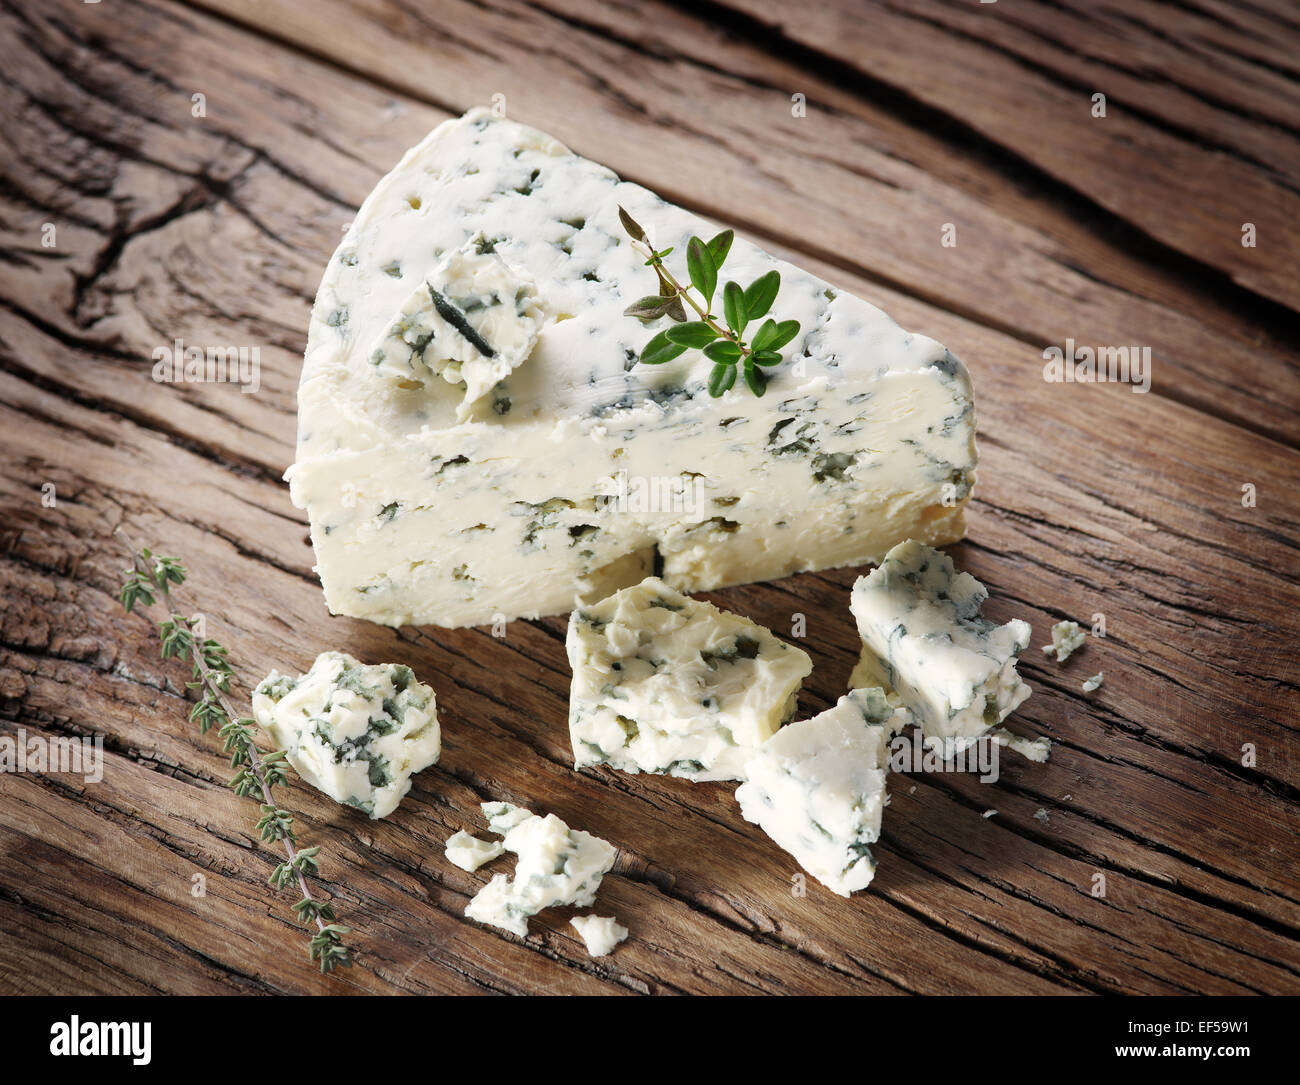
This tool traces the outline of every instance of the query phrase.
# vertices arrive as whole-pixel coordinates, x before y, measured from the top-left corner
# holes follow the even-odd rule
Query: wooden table
[[[4,600],[0,735],[104,737],[103,781],[40,771],[0,776],[0,990],[26,992],[966,992],[1300,992],[1297,721],[1300,549],[1300,13],[1288,0],[893,2],[477,0],[109,0],[96,4],[1,0],[0,358]],[[982,459],[967,541],[950,552],[990,587],[992,617],[1030,619],[1036,643],[1021,668],[1035,692],[1016,719],[1055,742],[1046,766],[1005,756],[996,786],[950,773],[895,777],[875,883],[852,899],[791,891],[794,862],[740,816],[729,786],[571,769],[562,617],[511,625],[503,641],[481,629],[385,628],[326,615],[306,531],[280,477],[293,455],[296,387],[313,291],[344,226],[376,180],[433,125],[497,94],[510,115],[881,305],[905,326],[939,337],[970,365],[976,383]],[[322,978],[307,964],[289,893],[267,887],[274,855],[256,839],[254,805],[231,795],[218,742],[187,723],[183,667],[159,660],[152,624],[114,601],[125,556],[117,526],[189,565],[185,597],[231,651],[242,694],[271,668],[301,670],[326,647],[410,665],[438,690],[446,747],[394,817],[375,824],[300,786],[283,793],[305,843],[322,844],[322,889],[354,932],[358,967]],[[554,812],[622,849],[599,901],[633,932],[611,958],[590,960],[563,913],[544,915],[525,942],[472,923],[461,913],[488,871],[467,875],[444,860],[441,843],[492,797]],[[845,570],[713,593],[712,600],[780,630],[803,611],[816,669],[800,697],[803,715],[824,709],[842,691],[856,652]],[[261,388],[153,382],[151,354],[175,341],[260,347]],[[1154,387],[1046,383],[1043,349],[1065,342],[1151,347]],[[1062,667],[1037,651],[1053,621],[1102,614],[1107,634]],[[1079,683],[1100,669],[1106,684],[1089,696]]]

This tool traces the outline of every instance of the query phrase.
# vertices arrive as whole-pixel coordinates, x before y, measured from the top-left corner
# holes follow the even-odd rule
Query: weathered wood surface
[[[1300,992],[1296,617],[1300,594],[1300,380],[1297,355],[1297,20],[1266,6],[843,4],[789,6],[761,0],[696,5],[334,0],[302,5],[224,0],[53,5],[1,0],[0,101],[7,153],[0,157],[0,425],[4,608],[0,655],[0,731],[104,736],[109,761],[100,784],[54,774],[0,775],[0,990],[66,992]],[[991,587],[994,617],[1029,617],[1041,644],[1052,620],[1105,613],[1108,636],[1061,669],[1033,650],[1023,668],[1036,693],[1018,718],[1056,743],[1045,767],[1006,757],[998,785],[946,774],[896,778],[874,885],[848,902],[818,888],[791,895],[792,861],[740,817],[729,787],[570,769],[562,618],[512,625],[503,641],[481,630],[385,629],[325,614],[304,525],[278,478],[293,455],[294,395],[311,295],[342,227],[377,178],[432,124],[501,92],[510,112],[676,200],[730,224],[947,342],[973,368],[983,455],[968,539],[953,555]],[[438,689],[446,751],[392,818],[373,824],[298,786],[286,794],[304,838],[325,847],[324,881],[363,956],[357,969],[323,980],[302,962],[288,898],[264,884],[273,863],[215,745],[186,723],[181,670],[158,661],[149,623],[117,607],[118,525],[187,560],[187,593],[246,679],[305,665],[326,646],[408,664]],[[599,903],[633,930],[612,958],[590,961],[563,913],[545,916],[526,943],[478,926],[460,914],[487,871],[469,876],[444,861],[440,844],[489,797],[516,800],[607,837],[622,849]],[[845,570],[715,593],[710,598],[783,632],[801,611],[816,669],[800,701],[805,714],[835,700],[856,657]],[[1152,345],[1153,393],[1043,382],[1040,350],[1069,336],[1080,342]],[[176,339],[261,346],[262,388],[158,384],[149,379],[149,352]],[[1087,116],[1093,86],[1111,97],[1106,121]],[[1088,698],[1078,682],[1099,669],[1106,685]],[[1245,221],[1259,224],[1259,247],[1240,248]],[[57,224],[57,248],[40,247],[44,222]],[[791,117],[791,94],[807,95],[807,117]]]

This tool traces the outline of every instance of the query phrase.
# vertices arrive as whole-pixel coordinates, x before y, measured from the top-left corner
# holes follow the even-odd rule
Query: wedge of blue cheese
[[[313,311],[300,387],[297,459],[288,474],[294,503],[308,511],[319,572],[330,611],[394,625],[417,623],[453,627],[570,611],[576,595],[633,586],[654,566],[668,585],[689,592],[876,560],[904,537],[941,543],[959,539],[976,465],[972,392],[967,371],[939,342],[901,329],[883,312],[737,237],[724,272],[744,285],[775,269],[782,281],[772,316],[802,325],[761,399],[739,384],[716,400],[706,392],[710,365],[694,350],[664,365],[639,365],[639,351],[671,318],[645,324],[623,311],[657,284],[618,220],[620,203],[677,260],[691,235],[714,236],[718,228],[528,128],[477,110],[439,126],[383,179],[362,206],[324,274]],[[509,334],[476,326],[495,356],[488,360],[437,306],[432,288],[470,323],[497,313]],[[689,500],[637,504],[612,499],[621,486],[688,483]]]
[[[887,803],[886,785],[892,736],[910,720],[907,710],[894,706],[880,687],[851,690],[831,708],[817,716],[785,726],[763,744],[748,764],[748,779],[735,792],[745,819],[759,825],[773,841],[792,855],[804,869],[837,894],[846,896],[869,885],[876,871],[870,845],[879,840],[883,811]]]
[[[676,591],[654,576],[572,613],[565,646],[573,673],[569,719],[575,767],[605,764],[624,771],[667,774],[695,780],[744,780],[747,760],[795,711],[799,688],[813,667],[809,656],[751,621]]]
[[[504,803],[481,804],[492,831],[503,832],[502,847],[518,857],[513,876],[498,874],[472,898],[465,911],[466,917],[525,937],[529,918],[547,908],[564,905],[591,907],[603,876],[612,868],[618,851],[606,841],[580,830],[572,830],[556,815],[539,816],[523,808]]]
[[[344,652],[321,652],[307,673],[296,678],[273,672],[252,691],[254,715],[304,780],[334,799],[377,819],[389,815],[409,790],[411,775],[435,763],[441,754],[440,733],[434,690],[416,679],[409,667],[397,664],[366,665]]]
[[[530,356],[545,317],[533,281],[510,267],[479,237],[443,259],[424,282],[420,283],[399,309],[395,318],[369,354],[377,372],[408,387],[415,383],[426,387],[437,378],[462,396],[456,406],[457,421],[483,417],[486,411],[504,409],[505,400],[493,400],[493,391]],[[436,385],[428,391],[437,396],[443,391]]]
[[[859,664],[858,677],[872,672],[884,675],[927,739],[936,741],[950,755],[990,732],[1031,694],[1016,672],[1016,662],[1032,635],[1029,624],[1018,618],[1000,626],[980,615],[988,591],[969,573],[957,573],[950,558],[927,545],[911,539],[893,548],[874,571],[855,582],[850,603],[869,662]]]

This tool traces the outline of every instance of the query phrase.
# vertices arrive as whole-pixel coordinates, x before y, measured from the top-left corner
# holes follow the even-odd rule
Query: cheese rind
[[[940,742],[946,755],[966,747],[991,730],[1031,694],[1015,670],[1019,653],[1029,644],[1030,625],[1018,618],[1000,626],[979,616],[988,591],[969,573],[956,573],[951,558],[912,539],[893,548],[874,571],[855,582],[850,603],[865,649],[875,658],[865,668],[883,673],[926,737]]]
[[[481,805],[492,829],[504,828],[503,849],[519,856],[513,877],[498,873],[466,906],[465,916],[525,937],[528,919],[544,909],[560,905],[591,906],[603,877],[612,867],[618,851],[606,841],[580,830],[572,830],[555,815],[540,816],[509,804],[486,803]]]
[[[411,787],[410,776],[436,762],[441,750],[435,691],[417,680],[409,668],[399,664],[365,665],[346,653],[329,651],[319,655],[308,672],[296,679],[273,672],[253,691],[252,704],[256,718],[304,780],[337,801],[356,808],[377,820],[392,812]]]
[[[545,135],[479,110],[442,125],[407,155],[366,200],[324,274],[312,316],[300,389],[297,457],[287,476],[295,504],[308,510],[318,567],[330,611],[390,624],[427,623],[450,627],[567,611],[593,582],[606,591],[638,582],[657,550],[666,583],[691,592],[876,559],[905,536],[940,543],[960,538],[975,467],[973,398],[966,369],[936,341],[901,329],[880,310],[736,238],[722,275],[746,285],[772,269],[781,272],[781,288],[771,316],[802,325],[761,400],[739,383],[719,399],[707,395],[710,364],[694,350],[662,366],[638,365],[638,354],[669,318],[646,325],[623,310],[656,286],[619,222],[620,203],[678,260],[692,234],[711,238],[717,227],[572,153]],[[411,359],[376,367],[370,357],[400,321],[427,311],[421,294],[445,259],[476,241],[487,244],[514,276],[533,283],[545,318],[529,351],[504,376],[485,371],[460,401],[440,379],[398,380]],[[699,498],[689,504],[638,508],[610,498],[620,478],[654,483],[690,480]]]
[[[572,918],[571,924],[583,939],[590,957],[605,957],[620,943],[628,937],[629,931],[612,917],[602,917],[591,914]]]
[[[881,688],[861,688],[846,694],[830,709],[814,717],[786,725],[765,743],[748,763],[748,780],[736,790],[744,818],[759,825],[776,843],[792,855],[803,868],[836,893],[846,896],[869,885],[876,868],[869,846],[879,839],[883,809],[887,803],[886,786],[892,736],[908,721],[908,712],[891,704]]]
[[[571,614],[566,644],[572,675],[569,722],[576,768],[605,763],[623,771],[668,774],[695,780],[745,779],[745,764],[759,746],[795,711],[799,687],[813,667],[808,655],[749,620],[675,591],[654,577]]]

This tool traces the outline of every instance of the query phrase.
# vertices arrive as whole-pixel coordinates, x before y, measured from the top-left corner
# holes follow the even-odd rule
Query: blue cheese
[[[440,755],[440,733],[434,690],[415,679],[409,667],[397,664],[365,665],[346,653],[322,652],[305,675],[295,678],[272,672],[253,692],[252,705],[256,718],[304,780],[334,799],[378,819],[390,814],[409,790],[411,775],[435,763]]]
[[[1081,687],[1084,693],[1090,693],[1100,688],[1103,682],[1104,676],[1104,672],[1099,672],[1095,675],[1090,677],[1083,682]]]
[[[445,857],[455,865],[466,871],[472,872],[503,854],[505,850],[501,842],[484,840],[473,836],[463,831],[458,831],[445,842]]]
[[[583,940],[590,956],[595,957],[607,956],[620,943],[628,937],[629,931],[612,917],[602,917],[591,914],[574,917],[570,924],[576,929]]]
[[[510,267],[495,252],[483,251],[484,241],[480,237],[444,259],[426,280],[420,283],[399,309],[371,352],[370,361],[380,374],[407,385],[429,385],[435,377],[463,395],[456,407],[456,421],[482,417],[493,408],[492,392],[530,356],[544,317],[533,281]],[[443,391],[435,385],[428,394],[438,397]]]
[[[1053,625],[1051,629],[1052,640],[1050,644],[1043,646],[1043,652],[1049,656],[1054,656],[1057,662],[1065,662],[1072,653],[1085,645],[1086,635],[1075,621],[1062,621]]]
[[[749,620],[673,590],[661,580],[653,577],[572,613],[565,642],[572,671],[569,723],[576,767],[606,764],[625,771],[668,774],[695,780],[744,780],[746,761],[795,711],[799,688],[813,667],[808,655]]]
[[[591,907],[604,874],[612,868],[618,851],[606,841],[580,830],[572,830],[555,815],[540,816],[506,803],[486,803],[481,805],[493,831],[505,831],[501,846],[518,857],[513,877],[499,873],[471,900],[465,911],[466,916],[479,922],[498,927],[522,937],[527,935],[527,920],[544,909],[562,905]]]
[[[979,615],[988,592],[972,575],[955,572],[951,558],[915,540],[894,547],[875,570],[855,582],[850,603],[866,653],[875,659],[858,667],[880,672],[913,715],[925,738],[937,741],[948,756],[990,732],[1031,694],[1016,672],[1017,657],[1029,643],[1031,628],[1018,618],[1000,626]]]
[[[440,126],[405,156],[368,197],[324,273],[312,317],[300,387],[297,459],[288,474],[294,503],[308,512],[319,572],[330,611],[394,625],[413,623],[450,627],[568,612],[575,600],[637,584],[652,567],[676,590],[691,592],[875,560],[907,536],[938,544],[959,539],[976,464],[972,391],[966,368],[934,339],[903,330],[879,309],[737,238],[723,274],[745,285],[772,270],[782,275],[773,318],[801,323],[764,397],[756,398],[740,383],[716,400],[706,390],[710,364],[693,350],[664,365],[639,365],[639,352],[670,318],[644,323],[623,311],[656,285],[618,220],[620,203],[678,261],[692,235],[712,237],[719,228],[532,130],[479,109]],[[467,321],[500,319],[505,332],[480,327],[493,359],[444,331],[421,345],[440,319],[430,287],[447,299],[483,298],[483,307],[454,306]],[[615,499],[619,486],[689,483],[689,500],[637,504]],[[542,318],[534,331],[531,288]]]
[[[870,884],[876,868],[869,846],[879,839],[883,810],[887,803],[886,786],[891,738],[908,720],[908,712],[891,704],[881,688],[852,689],[830,709],[814,717],[787,725],[766,741],[748,764],[748,779],[736,792],[744,818],[759,825],[776,843],[792,855],[803,868],[836,893],[845,896]]]

